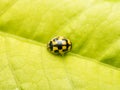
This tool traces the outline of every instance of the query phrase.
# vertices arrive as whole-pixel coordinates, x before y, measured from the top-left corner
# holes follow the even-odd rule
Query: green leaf
[[[0,3],[0,63],[0,89],[3,90],[118,90],[120,87],[120,78],[119,80],[120,73],[119,69],[120,65],[120,54],[119,56],[120,48],[120,42],[119,38],[120,32],[120,4],[119,0],[114,1],[112,0],[68,0],[6,0],[1,0]],[[52,37],[62,35],[66,37],[70,38],[73,44],[73,50],[65,56],[56,56],[52,54],[46,50],[46,44]]]
[[[120,75],[120,71],[112,67],[96,62],[92,62],[90,58],[86,58],[81,56],[70,53],[67,55],[63,57],[53,55],[47,51],[45,45],[43,44],[31,41],[21,38],[3,33],[0,34],[0,38],[1,48],[0,47],[1,55],[1,62],[2,62],[0,66],[1,70],[0,75],[1,76],[0,81],[0,88],[3,90],[9,89],[10,90],[74,90],[79,90],[83,89],[87,90],[91,89],[92,90],[117,90],[120,86],[120,81],[119,77]]]

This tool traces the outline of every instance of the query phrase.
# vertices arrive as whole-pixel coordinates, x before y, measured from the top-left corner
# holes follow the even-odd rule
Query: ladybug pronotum
[[[70,40],[63,37],[63,36],[60,36],[56,37],[49,41],[49,42],[47,46],[48,50],[52,52],[54,54],[63,55],[69,51],[71,50],[72,46],[72,44]]]

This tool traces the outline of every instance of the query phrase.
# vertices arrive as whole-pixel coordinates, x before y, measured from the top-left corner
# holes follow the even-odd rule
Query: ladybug
[[[50,40],[47,45],[48,50],[54,54],[63,55],[69,51],[71,51],[72,47],[72,44],[70,40],[62,36],[57,36],[59,37],[56,37]]]

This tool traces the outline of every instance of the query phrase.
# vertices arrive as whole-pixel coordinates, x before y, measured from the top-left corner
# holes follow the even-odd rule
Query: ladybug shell
[[[64,36],[58,36],[60,37],[56,37],[49,41],[49,42],[47,46],[49,51],[50,51],[55,54],[59,54],[62,55],[71,50],[72,46],[72,44],[70,40],[63,37]]]

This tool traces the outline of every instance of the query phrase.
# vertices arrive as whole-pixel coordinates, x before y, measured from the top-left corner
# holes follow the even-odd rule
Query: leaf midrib
[[[3,35],[3,36],[8,36],[16,39],[22,41],[22,42],[26,42],[34,45],[33,45],[42,46],[42,47],[46,47],[48,45],[45,44],[34,40],[28,39],[28,38],[21,37],[16,35],[0,31],[0,35]],[[69,52],[68,55],[72,55],[72,56],[78,57],[78,58],[84,58],[85,60],[89,60],[90,61],[91,60],[91,62],[99,63],[100,64],[107,67],[109,67],[113,69],[120,71],[120,69],[116,67],[112,66],[113,65],[105,64],[105,63],[103,63],[96,60],[97,59],[89,58],[89,57],[81,56],[81,55],[72,52]],[[47,50],[47,48],[46,49]],[[90,60],[89,59],[90,59]]]

